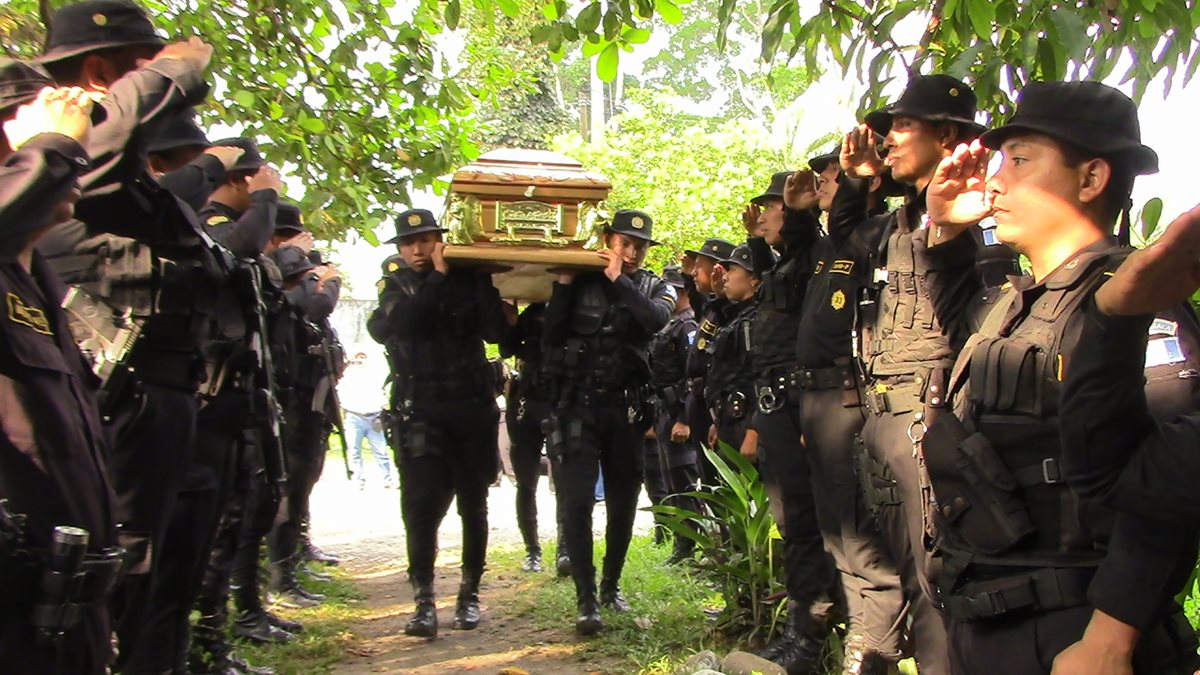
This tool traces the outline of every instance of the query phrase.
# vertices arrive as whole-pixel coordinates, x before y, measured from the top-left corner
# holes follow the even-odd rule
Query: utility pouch
[[[955,415],[941,415],[929,429],[923,441],[923,454],[938,506],[946,528],[952,530],[977,552],[994,555],[1007,551],[1033,532],[1034,528],[1016,478],[996,453],[989,440],[981,433],[971,434]]]
[[[565,442],[565,436],[561,419],[557,414],[553,413],[541,422],[542,431],[545,437],[545,443],[548,458],[553,461],[560,461],[564,458]]]
[[[414,459],[429,455],[441,455],[441,447],[438,442],[439,431],[433,426],[422,420],[412,420],[405,425],[402,432],[402,448],[404,455],[407,459]]]

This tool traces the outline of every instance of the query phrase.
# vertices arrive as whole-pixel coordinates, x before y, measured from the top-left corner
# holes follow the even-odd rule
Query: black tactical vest
[[[886,257],[876,269],[863,306],[862,356],[871,377],[880,377],[911,374],[930,368],[950,368],[954,362],[954,354],[937,318],[927,288],[926,277],[931,268],[926,242],[928,230],[914,228],[917,223],[909,223],[908,208],[901,208],[895,214],[897,226],[887,240]]]
[[[756,317],[761,311],[761,307],[753,299],[727,306],[727,319],[718,330],[714,339],[707,348],[711,355],[711,368],[705,383],[705,401],[711,408],[717,405],[721,399],[737,392],[751,398],[755,374],[751,367],[754,345],[754,331],[757,326]]]
[[[571,336],[564,345],[557,346],[547,355],[549,366],[564,383],[595,390],[615,391],[648,384],[650,379],[648,355],[650,343],[654,336],[640,326],[610,283],[600,275],[589,275],[578,280],[569,320]],[[640,269],[633,279],[640,293],[649,297],[659,278]]]
[[[755,374],[761,374],[773,368],[794,364],[796,359],[795,341],[799,328],[806,288],[811,274],[805,259],[789,252],[771,269],[764,273],[757,293],[758,305],[754,321],[753,370]]]
[[[1059,472],[1061,449],[1058,415],[1063,372],[1082,328],[1082,306],[1105,280],[1105,273],[1116,268],[1129,251],[1116,248],[1078,255],[1045,281],[1038,293],[1008,289],[990,312],[980,332],[973,336],[962,351],[951,377],[956,416],[973,435],[960,444],[967,464],[949,471],[939,467],[939,455],[926,442],[926,461],[950,546],[962,541],[989,564],[1036,565],[1072,564],[1099,559],[1103,554],[1098,549],[1111,527],[1111,514],[1081,514],[1080,503]],[[1003,513],[998,525],[980,520],[982,501],[993,497],[972,497],[954,475],[980,476]]]
[[[680,348],[678,333],[688,329],[688,324],[679,315],[675,315],[661,331],[654,336],[649,347],[649,359],[653,386],[663,388],[681,384],[685,378],[687,351]]]

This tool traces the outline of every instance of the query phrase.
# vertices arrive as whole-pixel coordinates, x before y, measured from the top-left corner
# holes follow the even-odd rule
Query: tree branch
[[[893,38],[890,33],[885,34],[878,30],[876,26],[854,14],[837,4],[837,0],[826,0],[826,4],[831,10],[836,11],[857,22],[870,31],[872,38],[877,43],[882,42],[890,45],[904,67],[910,78],[914,75],[913,63],[908,62],[903,49]],[[935,0],[934,11],[939,13],[946,0]],[[922,40],[932,37],[927,34]],[[927,27],[927,31],[932,30]]]

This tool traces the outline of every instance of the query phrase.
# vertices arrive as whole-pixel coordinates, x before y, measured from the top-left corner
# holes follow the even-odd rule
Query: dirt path
[[[432,643],[403,635],[403,627],[414,608],[405,568],[404,537],[399,512],[398,491],[375,486],[359,492],[333,464],[314,492],[312,508],[313,539],[322,547],[348,557],[343,566],[365,597],[362,604],[369,612],[367,619],[352,627],[359,644],[334,670],[339,673],[411,673],[415,675],[469,672],[500,673],[506,668],[518,668],[531,674],[570,675],[606,670],[612,673],[613,663],[582,663],[571,617],[563,617],[562,627],[546,630],[534,626],[531,618],[510,612],[524,591],[536,584],[555,583],[552,571],[529,575],[518,570],[490,567],[480,590],[485,619],[475,631],[450,630],[458,584],[461,530],[453,505],[440,532],[441,548],[436,586],[441,629],[438,640]],[[514,515],[515,490],[507,479],[489,493],[490,547],[517,547],[521,542]],[[539,487],[540,538],[544,542],[554,540],[553,498],[544,479]],[[650,515],[641,512],[635,529],[641,533],[650,529]],[[594,517],[598,526],[603,527],[604,508],[598,504]]]

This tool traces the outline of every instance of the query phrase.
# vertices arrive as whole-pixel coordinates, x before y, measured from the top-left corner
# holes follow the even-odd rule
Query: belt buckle
[[[1051,485],[1063,482],[1062,475],[1055,457],[1042,459],[1042,473],[1045,483]]]

